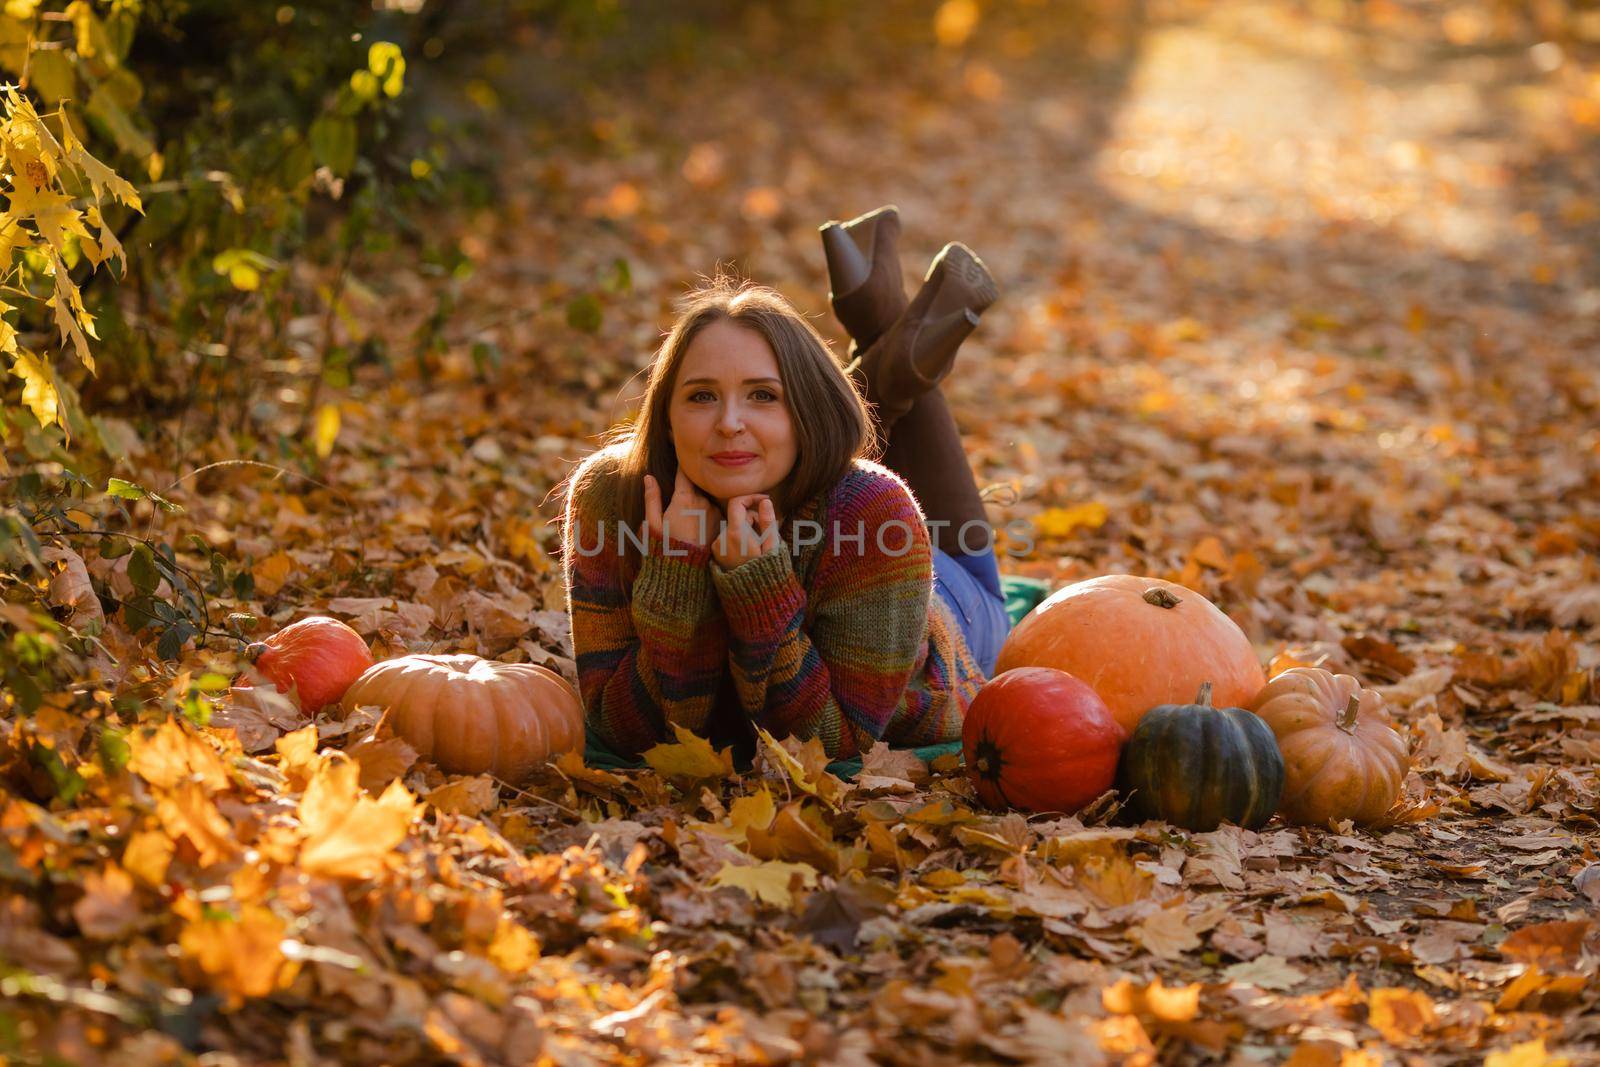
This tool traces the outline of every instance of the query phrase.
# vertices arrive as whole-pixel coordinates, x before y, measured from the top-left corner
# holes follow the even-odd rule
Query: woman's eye
[[[776,394],[770,390],[764,389],[757,389],[750,394],[753,398],[764,401],[776,401],[778,398]],[[696,403],[714,399],[714,394],[706,390],[699,390],[687,396],[689,401]]]

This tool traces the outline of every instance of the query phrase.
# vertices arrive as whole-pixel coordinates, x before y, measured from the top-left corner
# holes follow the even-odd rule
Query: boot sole
[[[947,293],[958,297],[959,303],[953,306],[966,306],[980,314],[999,298],[998,288],[991,274],[979,258],[963,244],[952,242],[943,248],[930,266],[926,278],[930,279],[941,270],[958,284],[953,286],[941,285],[939,305],[949,304]]]

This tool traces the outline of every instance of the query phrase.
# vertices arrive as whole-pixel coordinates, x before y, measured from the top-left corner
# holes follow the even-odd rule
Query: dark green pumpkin
[[[1193,704],[1161,705],[1151,709],[1140,720],[1122,754],[1118,768],[1117,787],[1128,799],[1128,812],[1141,819],[1161,819],[1194,832],[1214,831],[1224,820],[1252,830],[1266,823],[1278,808],[1284,784],[1285,766],[1273,731],[1263,719],[1242,708],[1216,708],[1211,705],[1211,683],[1206,682]]]

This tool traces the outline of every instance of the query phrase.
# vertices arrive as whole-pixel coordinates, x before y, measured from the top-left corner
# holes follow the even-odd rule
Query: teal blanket
[[[1001,575],[1001,585],[1010,622],[1013,627],[1052,592],[1049,582],[1019,576]],[[610,750],[592,734],[586,737],[584,758],[587,766],[609,770],[644,767],[643,760],[630,760]],[[912,749],[913,754],[924,761],[931,761],[936,757],[961,751],[961,742],[955,742]],[[827,768],[828,772],[846,780],[853,779],[862,769],[861,758],[831,762]]]

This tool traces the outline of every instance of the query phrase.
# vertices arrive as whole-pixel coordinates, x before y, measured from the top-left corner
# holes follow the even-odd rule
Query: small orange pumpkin
[[[1331,820],[1349,819],[1362,824],[1379,820],[1397,800],[1410,763],[1406,741],[1392,728],[1382,697],[1350,675],[1336,674],[1320,668],[1295,667],[1282,672],[1266,684],[1248,706],[1274,730],[1285,762],[1285,784],[1280,812],[1291,822],[1324,826]]]
[[[1144,714],[1155,706],[1188,704],[1203,683],[1211,683],[1215,707],[1242,706],[1258,692],[1266,680],[1253,647],[1238,626],[1204,597],[1174,582],[1130,575],[1107,575],[1062,588],[1041,603],[1009,633],[998,658],[995,674],[1023,666],[1053,667],[1083,680],[1099,694],[1119,723],[1131,734]]]
[[[449,773],[472,774],[488,773],[515,785],[552,756],[576,749],[584,739],[584,716],[580,696],[559,674],[538,665],[501,663],[469,654],[441,655],[417,654],[380,662],[360,677],[345,694],[342,705],[346,712],[362,704],[388,707],[392,729],[422,755]]]
[[[310,616],[285,627],[262,641],[249,644],[245,651],[257,670],[274,684],[279,692],[287,693],[293,688],[297,692],[301,711],[314,715],[328,704],[338,702],[351,684],[373,665],[373,658],[363,638],[345,623],[327,616]]]

